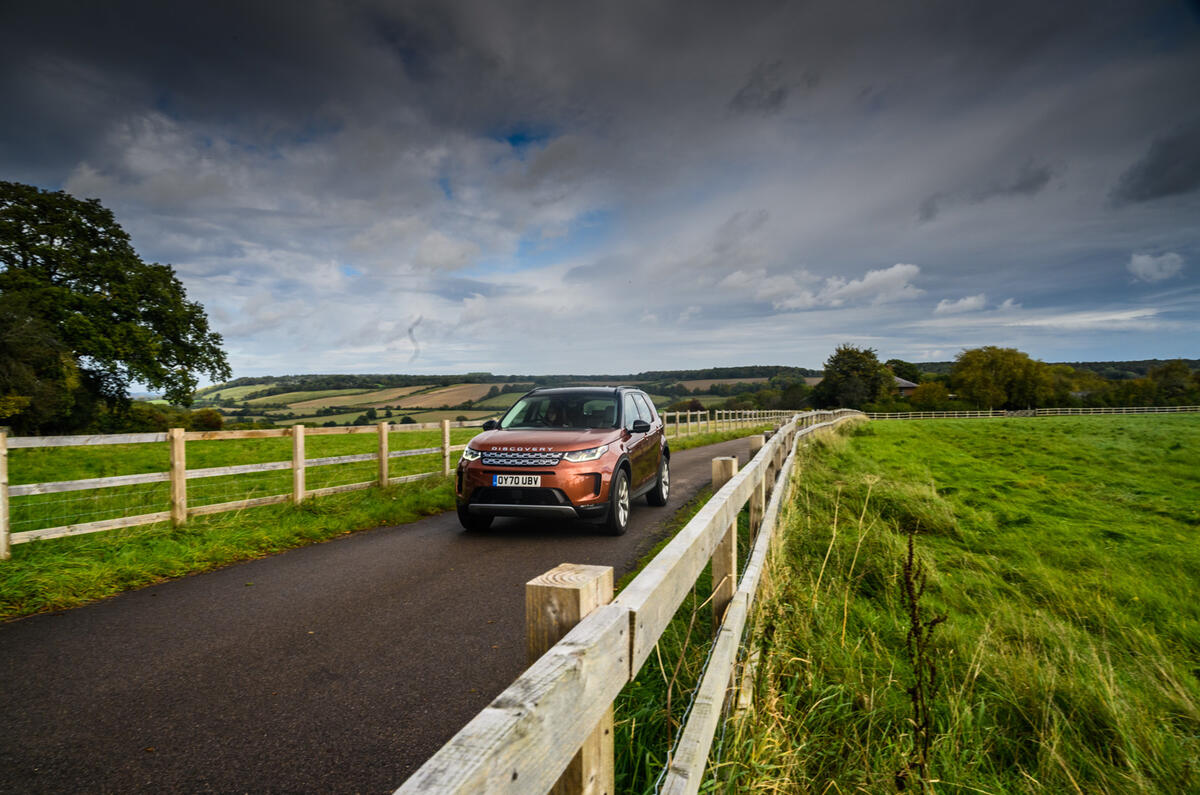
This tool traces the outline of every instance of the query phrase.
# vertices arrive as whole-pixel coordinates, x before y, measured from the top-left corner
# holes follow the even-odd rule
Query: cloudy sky
[[[236,376],[314,372],[610,372],[749,364],[820,366],[836,344],[850,342],[910,361],[947,360],[963,349],[988,344],[1016,347],[1048,362],[1200,355],[1200,5],[1186,2],[683,2],[124,2],[7,3],[0,15],[0,177],[99,199],[115,213],[144,259],[170,263],[223,337]]]

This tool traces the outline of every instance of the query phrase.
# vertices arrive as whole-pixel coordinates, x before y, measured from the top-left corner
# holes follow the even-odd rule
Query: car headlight
[[[563,454],[563,459],[572,462],[583,462],[596,460],[608,451],[608,444],[597,447],[584,450],[567,452]]]
[[[462,455],[463,460],[471,461],[479,459],[481,456],[481,452],[468,446],[463,450]]]

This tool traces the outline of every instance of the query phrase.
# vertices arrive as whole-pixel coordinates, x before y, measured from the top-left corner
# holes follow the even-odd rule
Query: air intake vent
[[[487,451],[482,451],[482,464],[489,466],[526,467],[553,467],[562,459],[562,453],[549,451],[541,452]]]

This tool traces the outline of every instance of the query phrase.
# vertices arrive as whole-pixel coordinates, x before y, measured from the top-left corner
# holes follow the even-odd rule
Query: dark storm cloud
[[[1018,169],[1000,178],[994,179],[979,187],[956,193],[936,193],[929,196],[923,201],[918,209],[918,219],[922,222],[927,222],[935,219],[945,206],[956,203],[978,204],[995,198],[1033,196],[1039,193],[1047,186],[1054,175],[1053,169],[1046,165],[1034,165],[1030,160]]]
[[[778,61],[767,64],[760,64],[754,68],[746,84],[742,86],[730,101],[730,106],[734,111],[743,112],[773,113],[781,110],[788,96],[789,88],[782,80],[782,64]]]
[[[789,322],[887,336],[878,308],[903,300],[910,315],[987,293],[989,306],[1036,301],[1006,285],[1031,283],[1028,273],[1059,272],[1061,284],[1078,284],[1079,262],[1112,262],[1124,290],[1131,256],[1173,251],[1192,262],[1178,203],[1155,203],[1153,218],[1111,222],[1103,197],[1127,203],[1195,189],[1195,125],[1189,78],[1200,71],[1195,20],[1175,2],[1017,0],[1005,5],[939,0],[904,3],[869,0],[550,3],[516,0],[320,0],[292,5],[265,0],[164,3],[159,0],[45,1],[7,6],[0,22],[0,175],[98,197],[115,211],[147,257],[174,261],[191,289],[239,332],[226,335],[255,362],[284,362],[297,337],[345,368],[325,340],[345,339],[364,358],[370,336],[339,333],[348,316],[382,329],[407,359],[415,317],[423,366],[503,369],[489,360],[532,350],[529,339],[576,341],[581,317],[608,347],[686,321],[719,335],[734,330],[727,318],[786,311],[779,338],[801,339]],[[661,357],[713,348],[664,336]],[[945,216],[946,225],[913,225],[914,204],[923,221]],[[1073,234],[1095,247],[1083,258]]]
[[[1200,120],[1189,127],[1160,138],[1152,143],[1147,152],[1122,175],[1112,194],[1113,203],[1119,206],[1151,201],[1161,198],[1189,193],[1200,188]]]
[[[1010,178],[992,183],[970,194],[969,200],[978,203],[995,197],[1016,196],[1029,196],[1037,194],[1048,184],[1053,174],[1052,169],[1047,166],[1036,166],[1031,162],[1027,162]]]

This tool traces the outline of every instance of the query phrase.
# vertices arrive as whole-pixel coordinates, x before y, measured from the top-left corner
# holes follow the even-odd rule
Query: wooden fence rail
[[[718,432],[785,422],[794,415],[794,411],[743,410],[716,409],[711,410],[673,411],[662,412],[667,438],[676,438],[701,433]]]
[[[701,690],[665,779],[664,791],[694,793],[698,789],[745,622],[762,573],[775,522],[792,465],[796,438],[866,416],[850,409],[794,415],[769,438],[744,469],[730,476],[710,500],[611,603],[598,605],[439,750],[398,789],[396,793],[544,793],[553,787],[576,754],[601,723],[622,688],[636,676],[703,569],[735,532],[737,516],[746,503],[761,508],[765,489],[772,491],[744,575],[738,581],[735,564],[729,571],[730,580],[739,584],[724,608],[715,646]],[[608,753],[609,772],[594,771],[583,780],[611,781],[612,751]]]
[[[868,417],[873,420],[947,419],[974,418],[1068,416],[1130,414],[1155,414],[1189,412],[1200,412],[1200,406],[1159,406],[1157,407],[1131,407],[1043,408],[1011,411],[1001,410],[971,411],[894,412],[890,413],[868,413]]]
[[[182,428],[159,433],[42,437],[9,437],[0,431],[0,560],[11,557],[11,545],[168,521],[178,525],[186,523],[189,518],[291,501],[299,504],[305,499],[384,485],[404,483],[449,472],[450,455],[466,446],[450,444],[450,427],[478,427],[482,422],[453,422],[441,421],[442,437],[440,446],[389,451],[387,443],[390,432],[428,429],[429,424],[397,424],[384,422],[371,426],[305,428],[303,424],[281,429],[185,432]],[[9,449],[162,443],[169,445],[170,471],[17,485],[9,485],[7,466]],[[131,486],[168,482],[170,510],[14,532],[10,532],[11,498]],[[292,437],[292,460],[194,469],[186,468],[186,442],[276,438]],[[268,495],[208,505],[188,506],[187,483],[198,479],[242,475],[291,469],[293,473],[291,493]],[[303,440],[309,435],[376,433],[380,436],[379,452],[306,459]],[[379,474],[373,480],[307,490],[305,473],[308,468],[379,461]],[[441,470],[394,477],[389,476],[388,463],[390,459],[442,453]]]

